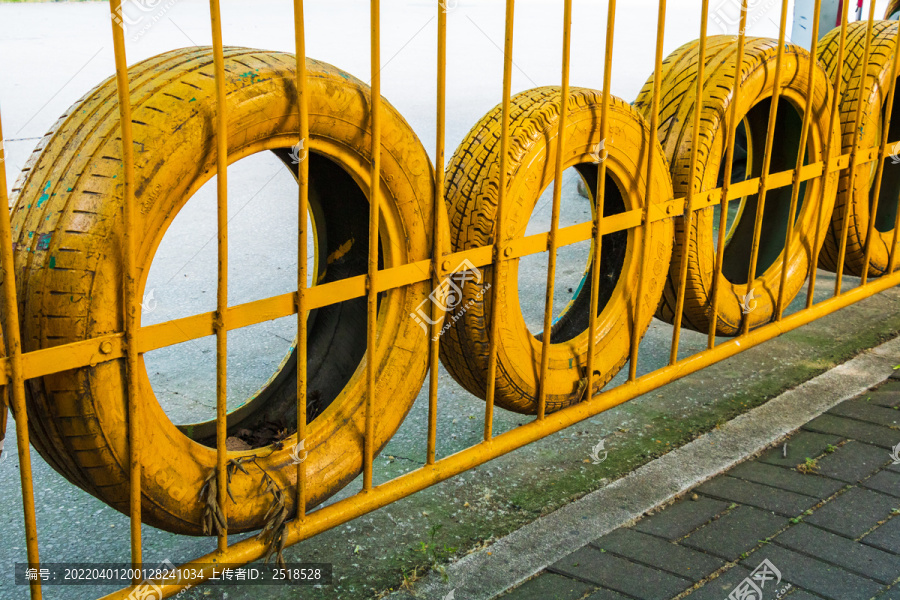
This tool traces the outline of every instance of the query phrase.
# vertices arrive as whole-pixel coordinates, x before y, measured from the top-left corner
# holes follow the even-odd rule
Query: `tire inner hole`
[[[551,330],[551,343],[561,343],[570,341],[588,329],[589,321],[591,284],[592,239],[558,247],[557,266],[554,282],[553,323]],[[522,315],[530,333],[538,340],[542,340],[547,284],[547,272],[549,252],[522,257],[518,261],[518,294]],[[570,167],[563,172],[561,192],[559,228],[591,221],[597,186],[597,164],[588,163]],[[601,244],[600,277],[598,315],[603,311],[620,279],[628,246],[628,232],[621,231],[604,235]],[[553,200],[553,183],[541,193],[523,234],[527,236],[549,232]],[[623,195],[609,172],[605,184],[604,217],[625,212]]]
[[[229,306],[296,291],[298,240],[298,191],[296,175],[297,167],[289,148],[255,153],[228,166]],[[296,314],[228,332],[227,375],[228,449],[241,450],[270,446],[296,432]],[[170,223],[152,261],[144,291],[142,326],[216,310],[217,281],[216,176],[194,194]],[[312,153],[308,154],[310,178],[307,251],[308,273],[307,285],[322,284],[367,273],[368,201],[364,191],[342,167],[325,157]],[[149,381],[164,412],[186,436],[209,447],[215,447],[216,365],[216,338],[209,336],[143,354]],[[308,316],[308,423],[320,415],[348,383],[365,355],[366,300],[362,297],[311,311]],[[381,247],[379,243],[379,269],[383,266]]]
[[[736,286],[748,283],[752,243],[759,202],[758,193],[728,202],[729,214],[723,260],[723,276]],[[758,255],[754,278],[764,274],[779,258],[784,248],[788,223],[796,220],[804,205],[807,182],[802,182],[799,187],[798,202],[793,216],[789,215],[792,185],[767,190],[762,217]],[[739,125],[736,137],[731,182],[735,183],[759,177],[761,173],[772,99],[768,97],[753,106]],[[788,99],[779,98],[769,173],[793,170],[796,166],[797,153],[799,149],[802,125],[802,114]],[[713,253],[717,239],[720,210],[717,205],[713,210]],[[723,156],[718,179],[718,187],[724,184],[725,156]],[[808,164],[808,147],[804,154],[803,164]]]

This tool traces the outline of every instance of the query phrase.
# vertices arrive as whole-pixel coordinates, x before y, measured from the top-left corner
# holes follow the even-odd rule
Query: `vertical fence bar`
[[[756,278],[756,273],[766,196],[768,189],[768,184],[778,104],[781,93],[781,80],[784,58],[788,1],[783,0],[779,28],[779,35],[775,71],[775,82],[769,114],[768,127],[761,174],[759,188],[747,281],[748,289],[753,288],[753,282]],[[742,326],[742,334],[749,333],[749,315],[744,315]]]
[[[123,293],[126,363],[127,413],[127,431],[129,454],[129,508],[132,563],[136,565],[142,562],[141,516],[141,470],[139,446],[140,416],[137,386],[138,360],[136,335],[139,325],[136,273],[135,238],[138,233],[135,228],[136,209],[134,195],[134,156],[129,81],[122,20],[121,0],[110,0],[122,147],[124,178],[123,207],[124,266]]]
[[[803,117],[800,142],[793,178],[788,221],[786,230],[784,251],[782,255],[782,268],[780,278],[776,308],[775,320],[780,321],[783,315],[787,280],[788,261],[795,223],[795,215],[799,199],[799,191],[801,183],[801,171],[804,164],[805,151],[808,140],[813,100],[817,61],[817,46],[821,0],[815,0],[813,11],[814,15],[812,29],[812,46],[809,56],[807,99]],[[828,171],[827,162],[824,167],[824,172]],[[811,265],[811,269],[815,270],[815,265]]]
[[[849,212],[855,197],[855,187],[858,177],[856,168],[859,160],[859,132],[861,125],[863,101],[862,100],[868,77],[868,68],[870,59],[872,35],[873,31],[875,10],[875,2],[870,2],[870,9],[867,27],[862,66],[859,78],[859,96],[860,100],[857,104],[855,118],[852,141],[849,171],[850,175],[847,203],[842,219],[838,258],[836,265],[836,274],[834,294],[837,295],[841,294],[843,273],[846,257],[846,249],[849,230],[850,216]],[[871,215],[870,221],[874,221],[874,215]]]
[[[719,226],[717,239],[715,268],[710,292],[711,304],[707,345],[708,349],[715,348],[719,306],[720,284],[724,262],[724,255],[727,232],[729,197],[733,172],[734,148],[738,124],[737,104],[736,100],[731,106],[725,145],[726,151],[724,179],[720,204]],[[742,84],[742,70],[745,47],[747,14],[747,0],[742,0],[738,31],[733,98],[739,98]]]
[[[374,450],[374,410],[376,377],[377,291],[375,283],[378,267],[378,251],[380,180],[381,99],[380,48],[380,0],[371,0],[371,70],[372,74],[371,97],[371,132],[372,150],[369,227],[368,232],[369,238],[367,288],[367,390],[365,420],[365,432],[363,466],[363,489],[368,492],[372,487],[372,466]]]
[[[308,90],[307,81],[303,0],[294,0],[293,6],[294,12],[295,48],[296,65],[295,69],[298,106],[299,140],[300,148],[306,150],[306,155],[298,154],[298,224],[299,230],[298,245],[297,322],[297,378],[296,382],[297,404],[297,443],[299,448],[304,450],[307,425],[307,343],[308,337],[307,314],[308,260],[307,248],[309,237],[308,225],[309,151]],[[298,521],[306,516],[306,477],[305,460],[297,460],[296,513]],[[294,454],[300,458],[300,450]]]
[[[432,239],[433,243],[432,258],[432,281],[433,289],[437,289],[441,284],[441,267],[443,244],[443,230],[441,226],[441,211],[444,195],[445,134],[446,118],[446,33],[447,15],[446,0],[437,0],[438,22],[437,59],[436,151],[435,156],[433,223]],[[429,413],[427,443],[427,464],[434,464],[436,455],[436,441],[439,362],[439,339],[443,320],[438,322],[439,308],[432,301],[431,306],[431,318],[429,356]]]
[[[900,73],[900,60],[898,60],[898,51],[900,51],[900,35],[897,35],[891,65],[891,77],[882,130],[882,138],[879,149],[873,197],[869,213],[870,217],[865,241],[863,267],[861,277],[861,285],[865,285],[868,280],[868,271],[871,259],[871,241],[875,233],[875,219],[879,206],[879,199],[881,191],[887,145],[889,141],[889,132],[896,89],[896,81]],[[890,255],[893,256],[893,245]]]
[[[0,266],[3,272],[3,309],[6,316],[6,333],[7,354],[10,367],[9,389],[12,409],[16,420],[16,433],[26,538],[26,549],[28,564],[36,566],[40,563],[35,509],[28,423],[25,398],[21,339],[15,282],[11,227],[8,206],[5,154],[3,142],[2,121],[0,121]],[[29,581],[31,600],[39,600],[42,596],[41,582],[37,580]]]
[[[490,297],[489,347],[485,410],[484,441],[490,441],[492,437],[492,428],[498,359],[497,341],[499,334],[499,322],[498,293],[506,258],[505,237],[504,231],[508,178],[508,160],[510,129],[511,95],[511,76],[513,65],[513,46],[514,12],[515,0],[506,0],[505,25],[504,60],[502,99],[502,114],[499,167],[500,171],[498,201],[494,231],[492,265],[492,286],[489,291]]]
[[[603,215],[605,208],[605,183],[607,170],[606,159],[609,155],[599,157],[599,150],[597,154],[599,161],[597,172],[597,179],[592,242],[594,251],[591,266],[591,293],[589,309],[589,340],[585,365],[586,379],[585,398],[590,399],[593,394],[593,377],[595,356],[599,301],[600,262],[602,257]],[[608,136],[608,114],[609,110],[615,21],[616,0],[609,0],[608,7],[601,109],[600,131],[601,143],[604,147]]]
[[[227,475],[226,471],[227,405],[227,330],[225,321],[228,303],[227,173],[227,123],[224,58],[219,0],[210,0],[210,7],[217,106],[216,117],[217,170],[217,241],[218,261],[217,308],[215,318],[216,350],[216,478],[218,503],[224,520],[223,528],[217,531],[219,551],[224,552],[227,548]]]
[[[831,162],[835,154],[841,152],[841,146],[833,147],[831,134],[837,121],[840,111],[841,97],[842,69],[838,68],[835,72],[834,87],[831,102],[831,106],[823,161],[824,165],[822,177],[823,186],[830,174]],[[813,244],[812,253],[810,275],[807,294],[806,308],[811,308],[814,303],[818,263],[820,252],[819,244]],[[847,11],[842,11],[837,60],[835,64],[842,65],[844,59],[848,24]],[[819,203],[819,208],[816,223],[816,241],[820,238],[821,233],[820,229],[824,210],[823,203]],[[842,131],[838,139],[838,144],[841,144],[842,136]],[[827,215],[829,222],[831,215]],[[831,227],[827,223],[825,227]]]
[[[689,249],[693,220],[695,192],[694,188],[695,174],[697,166],[701,119],[703,106],[703,92],[707,37],[708,9],[709,0],[703,0],[701,4],[701,25],[696,87],[696,96],[693,119],[692,138],[688,187],[683,217],[684,227],[682,238],[682,248]],[[679,267],[679,282],[676,292],[676,306],[674,315],[672,339],[670,351],[669,364],[677,363],[682,319],[685,299],[688,264],[688,252],[684,251],[682,255]],[[702,177],[699,184],[702,188]]]
[[[647,151],[646,191],[642,217],[642,240],[640,254],[640,267],[632,326],[629,353],[629,372],[628,381],[636,380],[637,364],[641,335],[637,324],[642,320],[642,309],[640,299],[643,295],[644,281],[647,270],[647,264],[650,227],[650,221],[649,214],[652,185],[654,174],[654,162],[651,158],[651,152]],[[653,90],[651,101],[650,138],[649,143],[653,145],[659,126],[659,98],[661,89],[666,9],[666,0],[659,0]]]
[[[539,376],[538,408],[537,419],[543,419],[545,415],[546,395],[546,387],[545,382],[549,367],[549,355],[551,340],[555,279],[558,244],[557,235],[559,226],[564,149],[564,138],[568,107],[572,4],[572,0],[564,0],[563,55],[562,60],[562,79],[555,168],[550,230],[548,244],[548,268],[541,356]]]

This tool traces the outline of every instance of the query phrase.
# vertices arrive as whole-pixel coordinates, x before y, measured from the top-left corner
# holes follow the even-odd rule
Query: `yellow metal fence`
[[[122,145],[124,228],[122,296],[125,308],[124,331],[73,343],[23,353],[9,213],[0,210],[0,242],[7,356],[1,360],[0,383],[8,386],[15,415],[29,564],[39,564],[26,399],[26,380],[110,361],[124,361],[127,372],[127,423],[130,471],[131,562],[142,563],[140,426],[145,417],[136,398],[140,354],[213,334],[217,340],[216,496],[226,500],[229,462],[226,446],[226,352],[229,331],[285,316],[297,315],[297,441],[307,438],[307,312],[363,296],[367,307],[365,374],[367,380],[361,492],[317,510],[307,511],[308,474],[304,460],[296,463],[295,510],[284,524],[282,546],[294,544],[414,493],[851,304],[900,283],[896,269],[897,225],[895,221],[888,268],[883,275],[871,279],[864,267],[859,287],[841,291],[849,218],[844,216],[834,295],[814,303],[816,268],[811,267],[805,309],[784,316],[788,252],[784,253],[775,313],[770,323],[752,329],[744,318],[739,336],[717,344],[716,325],[722,292],[717,284],[723,269],[729,204],[751,194],[758,194],[748,281],[755,279],[767,192],[791,187],[789,214],[794,216],[803,184],[849,170],[853,195],[858,166],[875,163],[874,192],[867,240],[872,237],[888,147],[896,141],[888,139],[898,66],[895,47],[891,64],[892,73],[880,144],[847,153],[827,142],[823,160],[806,164],[800,151],[793,169],[770,173],[781,87],[775,85],[760,175],[732,184],[732,168],[739,116],[734,102],[728,115],[725,169],[721,187],[698,189],[689,185],[687,196],[650,203],[649,185],[659,176],[650,157],[643,166],[648,191],[643,206],[604,216],[605,186],[598,183],[592,221],[566,227],[559,227],[564,147],[556,146],[550,232],[515,239],[494,233],[491,245],[447,252],[446,218],[441,202],[433,203],[430,259],[379,269],[378,248],[381,201],[378,184],[370,187],[367,274],[309,287],[307,246],[310,233],[303,218],[299,219],[297,292],[228,307],[226,87],[219,0],[209,0],[217,99],[218,255],[217,310],[141,328],[136,258],[136,214],[131,99],[121,12],[121,0],[110,0]],[[438,368],[442,312],[431,303],[429,355],[427,465],[379,485],[373,484],[377,363],[375,358],[379,293],[427,281],[436,290],[458,264],[489,268],[495,282],[515,259],[549,250],[543,331],[551,332],[557,250],[562,246],[592,239],[589,332],[597,331],[602,238],[617,232],[643,230],[637,298],[641,298],[651,259],[648,243],[651,224],[679,217],[690,225],[702,210],[720,207],[707,349],[684,359],[678,357],[688,264],[687,253],[681,256],[669,365],[637,377],[640,327],[632,327],[627,383],[596,393],[590,376],[586,398],[558,411],[548,412],[545,386],[538,387],[536,418],[525,425],[495,436],[492,430],[498,364],[499,302],[489,301],[489,353],[483,442],[437,460]],[[188,565],[202,569],[195,579],[160,583],[167,597],[210,576],[210,563],[246,563],[265,556],[273,541],[252,537],[229,545],[227,523],[229,502],[221,502],[226,526],[218,530],[218,545]],[[510,140],[514,0],[506,0],[499,197],[495,222],[504,224],[508,208],[507,187]],[[447,12],[443,2],[435,2],[438,27],[434,194],[444,198]],[[382,117],[379,0],[371,0],[371,182],[381,179]],[[293,0],[300,140],[309,139],[308,87],[302,0]],[[608,139],[616,0],[608,0],[599,138]],[[649,126],[652,133],[660,127],[660,93],[663,80],[666,0],[659,1]],[[572,0],[564,0],[561,96],[557,126],[563,141],[570,96],[569,75]],[[709,1],[702,0],[696,103],[703,106]],[[818,57],[813,50],[808,60],[808,103],[803,113],[801,150],[807,146]],[[744,0],[736,43],[734,96],[740,95],[748,4]],[[788,0],[782,0],[775,72],[778,83],[785,59]],[[309,212],[309,161],[299,162],[299,216]],[[839,68],[830,95],[829,131],[836,126],[843,91]],[[694,110],[689,173],[697,170],[701,111]],[[875,17],[874,1],[869,10],[862,71],[867,78]],[[544,381],[549,367],[551,335],[543,335],[537,381]],[[843,63],[849,21],[843,15],[837,64]],[[588,343],[585,373],[594,374],[596,345]],[[0,168],[0,204],[7,205],[5,170]],[[865,103],[856,103],[854,149]],[[635,301],[631,323],[640,323],[645,306]],[[598,182],[607,181],[607,161],[597,164]],[[31,581],[31,598],[41,598],[40,581]],[[786,249],[797,234],[792,221],[787,227]],[[682,246],[688,246],[691,226],[681,228]],[[135,588],[129,587],[106,597],[126,598]],[[819,246],[812,249],[811,265],[818,264]],[[487,292],[493,300],[501,290],[497,284]],[[867,243],[865,265],[869,264],[870,248]],[[817,21],[811,37],[818,39]]]

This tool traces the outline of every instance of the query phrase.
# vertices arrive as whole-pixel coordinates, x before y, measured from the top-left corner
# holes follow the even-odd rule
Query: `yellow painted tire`
[[[65,114],[39,145],[18,188],[13,215],[13,235],[25,349],[31,351],[122,331],[121,264],[123,175],[115,82],[112,77],[93,90]],[[165,53],[130,68],[134,126],[139,280],[142,291],[154,253],[168,225],[191,195],[215,174],[215,90],[211,49],[191,48]],[[325,211],[325,230],[316,224],[317,237],[338,232],[326,245],[330,263],[319,267],[319,283],[365,273],[371,154],[369,86],[328,64],[308,60],[310,198],[313,211]],[[127,512],[128,472],[124,362],[120,359],[31,381],[28,406],[35,444],[46,460],[71,481],[121,511]],[[327,406],[311,421],[305,441],[309,505],[319,504],[358,475],[362,465],[365,404],[365,297],[311,313],[309,395],[318,390]],[[146,523],[174,532],[201,536],[203,503],[199,501],[201,487],[215,465],[214,443],[202,443],[171,423],[157,400],[141,361],[139,388],[143,518]],[[293,55],[231,47],[225,51],[229,162],[269,149],[285,159],[299,137]],[[434,172],[423,146],[403,118],[385,102],[383,116],[380,241],[384,268],[429,258]],[[400,425],[421,387],[427,367],[427,334],[408,316],[428,295],[430,286],[424,282],[381,293],[378,323],[375,448],[380,451]],[[298,442],[294,434],[283,445],[227,454],[229,459],[257,454],[259,464],[246,464],[249,474],[235,473],[230,484],[236,502],[226,502],[230,532],[260,529],[272,500],[263,481],[263,468],[284,490],[289,512],[293,512],[296,470],[290,454]],[[296,410],[295,381],[290,359],[270,382],[269,401],[250,415],[234,411],[228,430],[270,417],[276,409],[288,420]],[[331,358],[347,368],[336,385]],[[330,399],[320,386],[333,386]]]
[[[884,16],[884,20],[896,19],[897,14],[900,13],[900,0],[890,0]]]
[[[4,451],[8,411],[7,403],[8,399],[8,395],[6,386],[0,386],[0,459],[5,458]],[[5,353],[6,345],[4,340],[2,327],[0,327],[0,358],[5,357]],[[8,453],[8,449],[5,451]]]
[[[696,192],[720,187],[725,153],[726,129],[733,101],[738,101],[737,114],[749,138],[748,163],[752,178],[760,175],[771,101],[775,85],[776,41],[762,38],[747,38],[740,95],[734,98],[734,74],[737,46],[733,36],[710,36],[708,40],[697,174],[689,173],[694,119],[699,41],[691,41],[670,54],[663,63],[659,140],[670,163],[675,197],[685,197],[691,184]],[[716,331],[718,335],[735,336],[740,330],[745,305],[751,329],[772,321],[778,297],[791,192],[791,185],[767,191],[755,279],[748,283],[750,250],[756,212],[756,194],[731,203],[740,207],[727,238],[722,275],[719,280],[720,297]],[[688,266],[682,326],[705,333],[710,329],[711,292],[716,258],[718,207],[709,207],[695,212],[687,247],[683,247],[684,217],[675,220],[675,244],[669,275],[657,316],[669,323],[673,323],[682,256],[687,253]],[[823,184],[821,177],[806,182],[799,198],[793,240],[788,254],[785,306],[797,295],[809,273],[813,247],[823,241],[826,222],[832,210],[837,180],[832,173]],[[781,92],[770,173],[794,169],[808,85],[808,52],[788,44],[783,58]],[[822,160],[828,138],[837,141],[837,131],[828,132],[829,88],[823,71],[819,70],[814,88],[810,132],[806,151],[809,163]],[[653,82],[651,75],[634,104],[645,116],[649,114]]]
[[[483,284],[467,281],[463,288],[463,298],[452,316],[448,314],[449,328],[442,337],[441,360],[453,377],[477,397],[485,398],[488,367],[487,283],[496,287],[499,309],[498,366],[495,402],[498,406],[524,414],[537,413],[537,377],[542,341],[527,329],[520,307],[518,291],[518,259],[509,260],[501,281],[497,281],[490,267],[485,268]],[[671,255],[673,225],[671,219],[660,219],[650,226],[648,273],[641,298],[636,298],[642,238],[641,228],[604,235],[601,259],[601,280],[614,279],[615,285],[602,285],[593,384],[595,393],[619,371],[629,355],[633,308],[637,300],[643,305],[642,319],[637,326],[643,336],[656,308]],[[521,238],[541,193],[552,183],[557,145],[560,88],[544,87],[521,93],[513,98],[506,221],[498,226],[507,240]],[[491,244],[496,227],[501,120],[501,107],[495,107],[469,133],[450,160],[447,172],[447,198],[453,248],[457,251]],[[647,156],[654,160],[656,176],[650,186],[652,201],[661,203],[673,198],[665,161],[644,120],[625,102],[613,98],[609,114],[608,173],[605,215],[612,215],[643,207]],[[590,264],[572,301],[554,324],[551,335],[549,370],[546,382],[548,414],[577,402],[583,397],[584,367],[589,340]],[[564,168],[577,167],[593,197],[597,182],[596,145],[600,143],[600,92],[575,87],[571,92],[565,142]]]
[[[866,151],[881,144],[884,114],[887,103],[892,69],[891,58],[895,47],[898,25],[897,21],[878,21],[874,24],[866,91],[860,90],[860,77],[868,22],[855,22],[848,25],[845,55],[841,68],[842,92],[840,107],[841,155],[852,152],[857,102],[864,102],[857,146],[861,156]],[[857,166],[856,184],[851,197],[851,178],[849,168],[841,171],[836,203],[818,265],[833,272],[837,270],[841,235],[844,219],[849,217],[844,273],[858,276],[862,274],[871,210],[876,161],[869,161]],[[871,252],[868,276],[882,276],[887,270],[894,233],[898,198],[900,194],[900,166],[890,157],[885,162],[874,233],[871,242]],[[820,61],[833,82],[836,72],[840,30],[834,30],[821,40],[818,46]],[[895,142],[900,136],[900,95],[896,95],[889,142]],[[897,153],[888,146],[888,153]]]

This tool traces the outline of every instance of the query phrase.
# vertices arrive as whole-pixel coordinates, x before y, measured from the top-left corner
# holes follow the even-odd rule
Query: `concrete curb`
[[[900,362],[900,337],[867,351],[777,397],[687,444],[645,465],[617,481],[523,527],[486,548],[466,556],[446,568],[447,582],[432,572],[416,586],[416,596],[404,591],[391,594],[390,598],[396,600],[411,599],[444,600],[449,597],[461,600],[490,600],[593,540],[638,518],[645,513],[735,465],[778,440],[839,403],[860,394],[891,376],[893,366]]]

